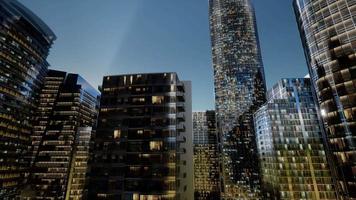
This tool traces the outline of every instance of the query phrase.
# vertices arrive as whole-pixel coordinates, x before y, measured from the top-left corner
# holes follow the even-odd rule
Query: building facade
[[[189,200],[194,199],[193,172],[192,114],[191,109],[191,83],[180,81],[176,73],[155,73],[151,74],[135,74],[103,77],[102,94],[97,131],[93,141],[93,147],[91,151],[90,171],[89,175],[90,181],[88,187],[88,199],[146,200],[144,199],[157,200]]]
[[[220,189],[221,185],[220,178],[220,169],[218,141],[218,134],[216,126],[215,111],[208,111],[204,112],[193,112],[193,132],[194,154],[194,200],[217,200],[221,199],[220,194]]]
[[[315,88],[319,103],[322,116],[326,129],[326,139],[335,164],[337,177],[337,188],[344,197],[356,199],[356,91],[356,30],[355,26],[356,6],[356,2],[352,0],[340,0],[336,1],[324,0],[295,0],[294,4],[297,20],[312,81]]]
[[[294,79],[283,79],[276,84],[268,93],[268,98],[267,103],[258,110],[255,115],[255,125],[257,136],[257,143],[261,165],[262,185],[264,195],[264,199],[282,200],[297,199],[337,199],[334,185],[323,142],[322,131],[322,126],[318,112],[318,107],[313,95],[313,91],[311,82],[309,78],[298,78]]]
[[[260,179],[256,144],[253,119],[253,114],[265,101],[265,86],[264,73],[253,6],[251,4],[250,0],[209,0],[210,25],[214,74],[215,92],[216,111],[218,127],[221,137],[222,161],[222,178],[224,187],[222,189],[223,195],[228,199],[245,198],[258,198],[260,189]]]
[[[92,129],[96,124],[99,92],[86,82],[81,76],[60,71],[53,70],[49,70],[40,94],[39,105],[36,115],[36,121],[31,139],[32,142],[31,177],[28,182],[31,187],[23,192],[22,197],[30,197],[34,199],[81,199],[84,195],[85,177],[89,151],[89,145]]]
[[[29,166],[25,157],[28,151],[32,126],[32,117],[34,113],[36,105],[36,99],[48,66],[46,59],[50,48],[56,37],[52,31],[36,16],[29,10],[15,0],[1,0],[0,3],[0,199],[13,199],[26,179],[26,174],[29,170]]]

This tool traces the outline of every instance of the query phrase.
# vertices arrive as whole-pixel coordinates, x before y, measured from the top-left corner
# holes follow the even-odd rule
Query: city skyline
[[[77,0],[52,1],[28,0],[0,0],[0,199],[51,200],[195,200],[287,200],[291,199],[316,200],[356,200],[356,0],[270,0],[196,0],[192,1],[136,0],[87,0],[84,4]]]
[[[139,0],[133,1],[109,1],[105,4],[97,5],[97,1],[88,1],[85,5],[77,1],[61,1],[55,2],[20,0],[24,5],[33,11],[51,27],[59,38],[54,44],[48,59],[51,69],[57,69],[80,74],[90,82],[95,87],[101,84],[101,77],[105,75],[150,72],[178,72],[183,79],[192,80],[193,92],[193,110],[214,109],[213,72],[211,58],[208,17],[208,4],[205,0],[191,1],[168,2],[160,1],[154,4]],[[282,77],[303,77],[307,73],[307,69],[293,12],[292,1],[273,0],[269,3],[261,0],[254,0],[262,51],[262,56],[266,73],[267,88]],[[90,12],[95,7],[97,14],[90,17]],[[60,14],[66,9],[66,15]],[[69,20],[72,23],[63,23]],[[141,57],[136,59],[136,54]]]

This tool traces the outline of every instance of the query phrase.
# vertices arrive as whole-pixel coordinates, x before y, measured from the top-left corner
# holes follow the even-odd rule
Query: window
[[[162,149],[163,143],[162,141],[150,141],[149,146],[150,146],[150,150],[153,151],[158,151]]]
[[[119,139],[121,136],[121,130],[117,129],[118,130],[114,130],[114,139]]]
[[[130,172],[134,172],[135,173],[139,172],[141,168],[140,167],[130,166],[129,168]]]
[[[132,101],[134,103],[141,103],[145,102],[145,98],[141,97],[143,98],[133,98]]]
[[[135,200],[139,200],[140,199],[139,194],[135,193],[133,194],[133,198],[131,199]]]
[[[152,96],[152,104],[160,104],[164,103],[164,96]]]

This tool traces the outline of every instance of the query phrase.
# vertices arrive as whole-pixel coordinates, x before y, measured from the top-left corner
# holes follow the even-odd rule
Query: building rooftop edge
[[[143,73],[130,73],[124,74],[126,73],[120,74],[108,75],[104,75],[104,77],[115,77],[122,76],[137,75],[147,75],[162,74],[174,74],[178,75],[178,73],[176,72],[145,72]]]
[[[24,18],[27,21],[42,34],[43,34],[50,44],[51,43],[58,37],[54,34],[54,33],[49,27],[46,23],[30,10],[16,0],[0,0],[0,5],[4,5],[4,10],[5,8],[8,12],[14,16],[20,16]]]

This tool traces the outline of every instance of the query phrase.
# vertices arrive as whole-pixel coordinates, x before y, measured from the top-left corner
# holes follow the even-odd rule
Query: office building
[[[32,150],[32,159],[31,176],[29,180],[30,188],[26,190],[22,193],[22,197],[30,197],[34,199],[81,199],[84,195],[85,177],[89,151],[89,145],[92,129],[96,124],[99,92],[90,85],[79,75],[53,70],[49,70],[42,89],[40,95],[38,111],[36,113],[36,122],[34,125],[33,135],[31,136],[33,149]]]
[[[210,25],[212,48],[212,56],[214,72],[216,114],[217,117],[218,129],[221,133],[222,163],[222,177],[223,185],[222,192],[225,199],[254,199],[259,198],[260,188],[260,180],[258,159],[253,120],[253,114],[265,101],[265,86],[264,73],[259,43],[254,10],[250,0],[209,0]]]
[[[221,185],[220,180],[220,173],[218,139],[215,116],[215,111],[207,111],[203,112],[193,112],[193,132],[194,154],[194,200],[220,200],[220,189]]]
[[[151,74],[136,74],[112,76],[107,76],[103,79],[101,103],[99,114],[98,127],[93,142],[93,147],[91,155],[88,191],[88,199],[142,200],[146,199],[155,200],[163,199],[168,200],[189,200],[194,199],[193,174],[193,158],[191,92],[191,82],[180,81],[176,73],[153,73]]]
[[[25,157],[28,151],[32,126],[32,118],[36,105],[36,99],[48,66],[46,59],[50,48],[56,37],[46,24],[28,9],[15,0],[1,0],[0,3],[0,199],[13,199],[25,182],[29,166]]]
[[[356,48],[356,30],[355,26],[356,6],[356,2],[351,0],[340,0],[336,1],[324,0],[294,0],[294,6],[297,20],[308,65],[309,71],[320,107],[322,117],[326,130],[325,139],[326,137],[328,147],[333,158],[337,180],[337,186],[339,193],[347,199],[351,198],[356,200],[356,145],[355,141],[356,133]]]
[[[323,144],[322,127],[318,114],[318,108],[315,100],[313,96],[313,89],[309,78],[293,78],[291,79],[283,79],[276,84],[268,93],[268,98],[267,103],[258,110],[255,115],[255,125],[257,136],[257,143],[261,167],[262,185],[264,195],[264,199],[282,200],[299,199],[328,199],[333,200],[337,199],[330,169],[327,158],[326,151]]]

